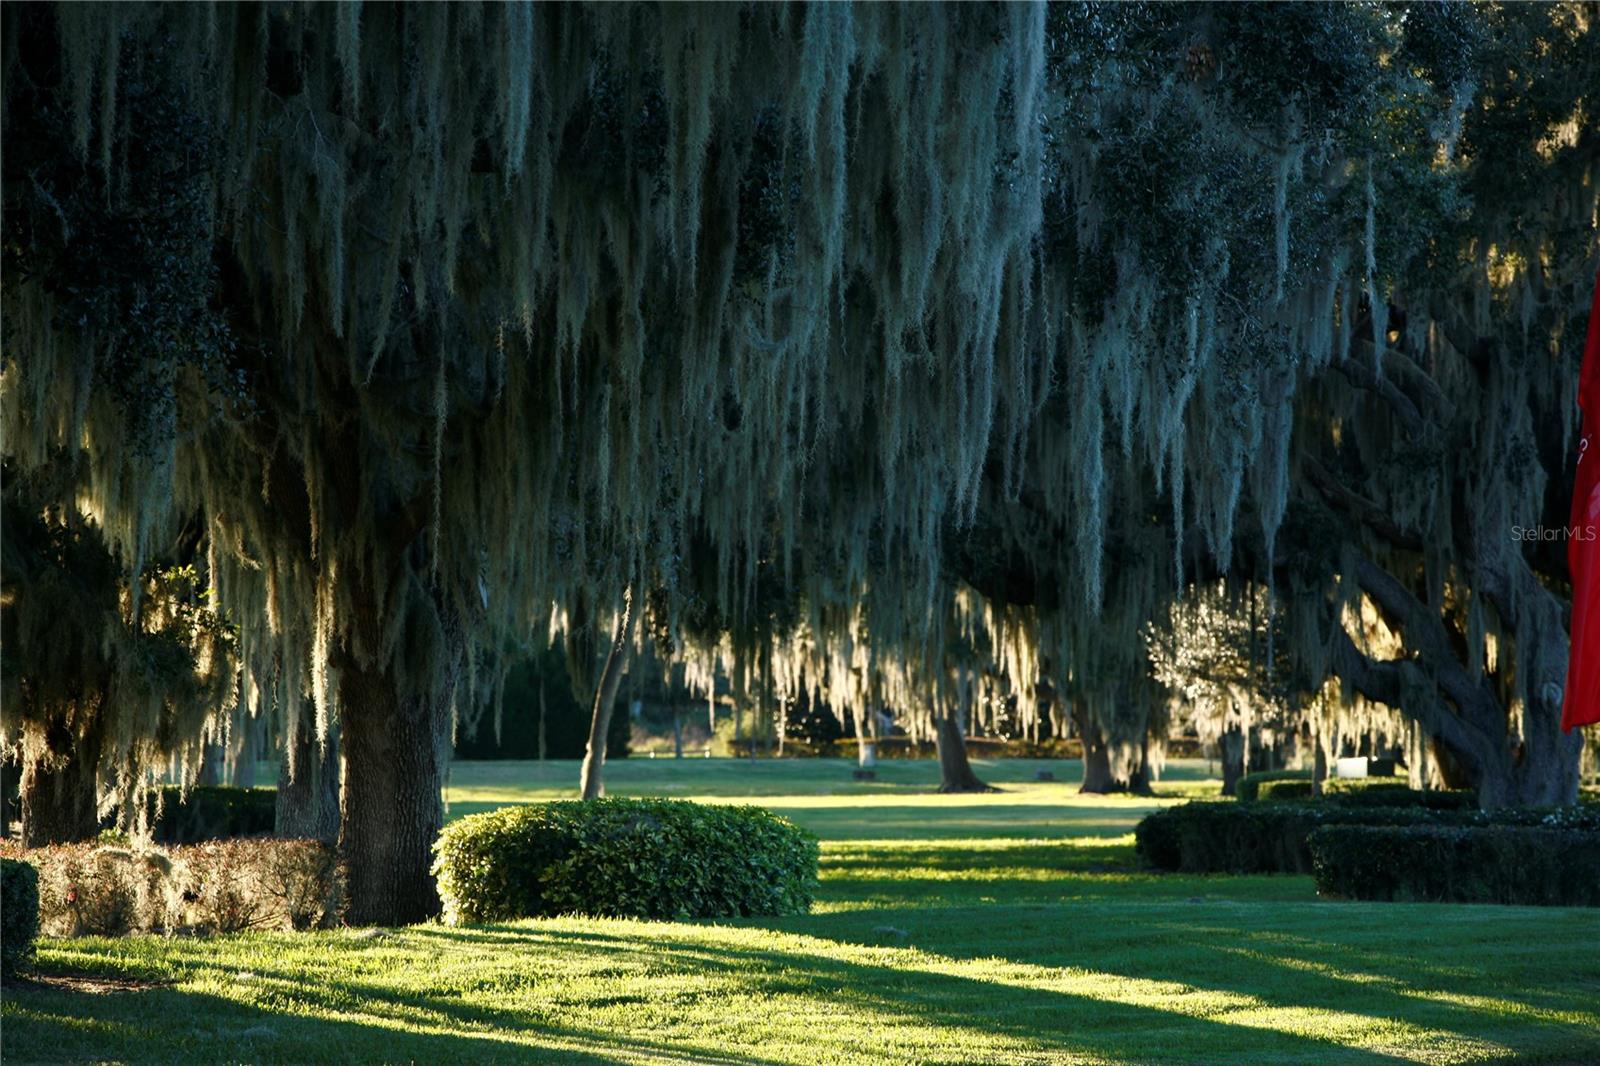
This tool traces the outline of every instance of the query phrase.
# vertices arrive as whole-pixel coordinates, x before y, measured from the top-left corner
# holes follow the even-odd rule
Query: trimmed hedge
[[[666,919],[792,914],[808,912],[817,883],[818,844],[814,836],[761,807],[708,805],[674,800],[601,799],[509,807],[464,818],[447,826],[436,843],[434,871],[448,921],[477,922],[569,913]]]
[[[1269,780],[1259,782],[1255,798],[1255,802],[1290,802],[1307,801],[1316,798],[1313,794],[1314,782],[1309,777],[1301,778]]]
[[[1319,828],[1308,837],[1317,888],[1320,895],[1349,899],[1553,905],[1600,906],[1600,831],[1516,826],[1449,827],[1445,826],[1375,827],[1341,825]]]
[[[1403,782],[1368,779],[1328,779],[1324,786],[1324,801],[1346,806],[1389,807],[1404,807],[1417,806],[1435,810],[1474,810],[1478,808],[1478,796],[1475,790],[1416,790]],[[1375,783],[1355,784],[1362,781]]]
[[[1240,803],[1224,802],[1193,802],[1148,814],[1136,828],[1137,851],[1146,863],[1161,869],[1195,873],[1311,873],[1313,860],[1306,840],[1313,831],[1325,825],[1401,826],[1427,825],[1464,827],[1499,825],[1600,830],[1600,809],[1591,805],[1551,810],[1509,809],[1490,812],[1475,810],[1438,810],[1421,807],[1375,807],[1301,803]]]
[[[8,859],[0,859],[0,978],[8,978],[31,969],[39,926],[38,871],[29,863]]]
[[[1286,770],[1257,771],[1243,775],[1236,784],[1236,796],[1239,801],[1247,803],[1257,801],[1259,797],[1259,789],[1265,782],[1288,781],[1304,781],[1310,783],[1314,774],[1309,770]]]
[[[1314,796],[1310,779],[1284,779],[1261,782],[1257,794],[1260,802],[1299,802],[1316,801],[1350,807],[1422,807],[1439,810],[1457,810],[1476,809],[1478,801],[1474,790],[1414,790],[1405,783],[1378,779],[1345,779],[1329,778],[1324,781],[1324,790],[1321,797]]]
[[[272,835],[276,824],[276,790],[269,788],[244,788],[224,786],[197,786],[190,788],[186,794],[176,785],[150,789],[149,798],[152,835],[157,842],[168,844],[188,844],[211,840]]]

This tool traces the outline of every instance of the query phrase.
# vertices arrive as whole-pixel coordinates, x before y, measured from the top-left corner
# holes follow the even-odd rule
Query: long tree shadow
[[[719,975],[743,994],[769,999],[785,996],[830,996],[902,1024],[932,1025],[977,1036],[1005,1035],[1044,1054],[1126,1063],[1223,1062],[1230,1056],[1272,1051],[1275,1061],[1374,1063],[1408,1060],[1382,1052],[1343,1047],[1330,1040],[1175,1011],[1043,988],[1006,987],[991,975],[967,976],[929,969],[899,952],[892,961],[869,962],[826,955],[827,941],[818,940],[816,951],[752,948],[717,942],[710,928],[705,936],[670,935],[641,941],[638,937],[587,930],[495,926],[472,929],[419,929],[427,937],[506,947],[521,940],[530,951],[559,944],[590,953],[623,953],[636,964]]]
[[[8,1066],[109,1061],[145,1063],[524,1063],[533,1061],[571,1066],[600,1066],[619,1063],[702,1064],[709,1066],[782,1066],[779,1062],[748,1053],[725,1053],[713,1048],[646,1039],[625,1033],[548,1024],[529,1024],[493,1011],[461,1016],[459,1011],[373,1011],[371,1004],[394,998],[379,995],[359,981],[349,989],[365,1007],[351,1018],[333,1018],[184,989],[162,988],[111,996],[35,988],[7,995],[4,1060]],[[169,1055],[155,1051],[173,1042],[147,1023],[153,1016],[192,1018],[188,1031]],[[350,996],[322,998],[314,986],[300,988],[301,1006],[348,1007]]]
[[[1513,943],[1495,922],[1496,908],[1483,908],[1484,929],[1474,943],[1452,938],[1450,956],[1442,959],[1428,932],[1429,910],[1449,905],[1417,905],[1422,913],[1394,914],[1391,921],[1373,922],[1373,907],[1350,913],[1334,937],[1304,935],[1286,926],[1314,914],[1320,920],[1344,918],[1344,904],[1312,904],[1269,920],[1259,906],[1214,901],[1199,905],[1171,904],[1183,918],[1150,920],[1157,903],[1128,903],[1116,908],[1097,906],[1094,922],[1074,921],[1072,905],[983,907],[940,910],[936,920],[922,908],[878,908],[782,921],[776,926],[841,943],[872,947],[915,944],[919,949],[958,961],[1004,960],[1022,967],[1090,967],[1112,979],[1164,981],[1246,997],[1284,1008],[1322,1008],[1382,1019],[1394,1018],[1475,1038],[1507,1038],[1516,1029],[1538,1044],[1552,1034],[1600,1058],[1600,1016],[1595,1007],[1600,987],[1600,961],[1557,982],[1548,970],[1549,915],[1520,915],[1520,920],[1543,922],[1537,934]],[[1562,915],[1573,925],[1574,943],[1592,942],[1593,928],[1586,915]],[[999,930],[976,943],[958,930],[978,927]],[[1587,1022],[1550,1020],[1556,1014],[1585,1018]],[[1492,967],[1474,963],[1474,958],[1493,959]],[[1135,920],[1115,921],[1120,913]],[[1538,984],[1518,979],[1525,973]]]
[[[748,1046],[693,1035],[656,1037],[615,1021],[614,1006],[647,997],[652,976],[693,977],[693,990],[674,994],[736,1015],[791,1010],[856,1019],[887,1041],[910,1041],[920,1062],[1022,1061],[1217,1062],[1252,1054],[1283,1062],[1368,1064],[1407,1061],[1385,1052],[1342,1047],[1333,1040],[1138,1003],[1005,982],[1003,974],[963,975],[932,968],[940,959],[891,949],[867,960],[828,954],[836,945],[814,938],[779,949],[729,943],[719,937],[748,935],[737,929],[643,925],[617,933],[534,924],[455,929],[416,927],[397,934],[417,965],[431,965],[439,981],[403,992],[370,968],[324,975],[307,972],[304,961],[264,952],[244,999],[177,987],[112,998],[30,993],[7,1005],[7,1062],[97,1060],[152,1061],[152,1017],[194,1019],[178,1061],[373,1061],[376,1047],[384,1061],[451,1062],[542,1061],[556,1062],[693,1061],[722,1066],[812,1062],[854,1047],[839,1032],[806,1032],[803,1045]],[[232,980],[238,967],[219,951],[182,960],[177,976],[190,986]],[[455,983],[448,973],[451,956],[485,953],[500,967],[475,986]],[[935,1048],[920,1039],[936,1029]]]

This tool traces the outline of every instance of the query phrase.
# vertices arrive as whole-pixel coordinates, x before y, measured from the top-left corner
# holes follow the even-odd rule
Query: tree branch
[[[1420,552],[1424,546],[1419,535],[1401,526],[1379,505],[1347,487],[1316,459],[1308,454],[1302,457],[1302,468],[1310,480],[1330,504],[1349,514],[1371,530],[1400,548]]]

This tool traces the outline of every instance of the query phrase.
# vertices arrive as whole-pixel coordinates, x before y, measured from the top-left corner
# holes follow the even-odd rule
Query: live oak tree
[[[5,294],[16,329],[6,370],[7,448],[23,466],[55,448],[86,451],[82,494],[120,557],[135,561],[170,515],[203,514],[212,582],[238,633],[249,689],[294,728],[304,693],[319,736],[338,721],[343,769],[341,844],[351,864],[351,920],[403,922],[436,906],[427,871],[453,714],[491,688],[478,653],[547,623],[552,600],[600,626],[617,588],[649,581],[669,588],[691,535],[713,544],[718,598],[734,603],[774,515],[779,544],[794,544],[810,470],[856,468],[864,484],[828,537],[838,558],[853,555],[864,522],[931,569],[938,527],[973,504],[994,427],[1011,433],[1029,414],[999,382],[1026,371],[1026,351],[997,338],[996,311],[1025,275],[1036,221],[1043,23],[1040,9],[960,9],[932,19],[906,9],[444,7],[205,8],[66,5],[6,11],[6,124],[54,106],[70,127],[69,153],[114,204],[140,186],[127,153],[142,104],[154,95],[192,130],[204,194],[189,218],[208,238],[199,303],[219,309],[238,344],[225,361],[249,402],[224,404],[189,362],[156,358],[153,446],[137,458],[121,450],[114,373],[90,374],[127,350],[118,326],[61,316],[62,291],[28,279]],[[33,199],[41,219],[62,190],[8,169],[8,196]],[[167,92],[129,93],[155,79]]]
[[[483,713],[504,648],[572,620],[605,635],[629,586],[704,676],[714,654],[769,704],[811,684],[831,707],[895,706],[922,731],[961,705],[960,639],[997,657],[982,686],[1027,708],[1043,673],[1106,741],[1106,774],[1129,782],[1160,762],[1141,630],[1188,581],[1240,568],[1291,599],[1295,651],[1425,715],[1464,714],[1428,625],[1401,625],[1416,668],[1349,657],[1338,624],[1357,581],[1381,606],[1340,516],[1332,555],[1283,537],[1309,494],[1309,454],[1360,498],[1409,520],[1485,503],[1471,541],[1449,540],[1427,572],[1461,605],[1505,587],[1502,633],[1513,632],[1529,722],[1542,716],[1558,661],[1559,609],[1484,532],[1534,503],[1521,468],[1437,450],[1458,491],[1408,507],[1362,483],[1391,424],[1368,411],[1416,387],[1394,348],[1425,369],[1434,334],[1496,307],[1531,308],[1527,336],[1490,345],[1479,417],[1509,415],[1507,445],[1573,422],[1547,387],[1575,371],[1560,316],[1593,243],[1572,228],[1593,206],[1593,131],[1581,119],[1593,30],[1586,9],[1346,5],[776,6],[79,6],[4,9],[5,200],[34,220],[25,247],[72,247],[71,167],[112,210],[152,189],[138,146],[187,136],[159,172],[193,209],[149,216],[187,279],[151,326],[139,301],[172,271],[79,286],[132,314],[64,314],[77,295],[37,274],[7,279],[6,458],[26,470],[60,450],[84,453],[79,497],[129,567],[181,516],[201,515],[218,604],[236,624],[248,692],[288,727],[341,733],[341,844],[350,860],[353,921],[410,921],[437,905],[427,871],[451,731]],[[1467,197],[1502,192],[1520,167],[1522,196],[1478,205],[1492,232],[1467,233]],[[760,580],[785,585],[792,608],[771,625],[754,592]],[[143,450],[124,448],[131,409],[149,413]],[[1537,350],[1547,379],[1504,373]],[[1467,420],[1451,360],[1440,389]],[[1506,174],[1488,183],[1490,132]],[[1288,557],[1322,560],[1307,576],[1283,565]],[[1527,66],[1502,41],[1539,46]],[[1365,368],[1375,389],[1339,392]],[[1423,613],[1391,596],[1396,623]]]

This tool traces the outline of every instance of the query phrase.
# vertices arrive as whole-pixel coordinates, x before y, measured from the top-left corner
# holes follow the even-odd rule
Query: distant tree
[[[129,587],[94,526],[77,513],[32,507],[14,482],[7,487],[0,536],[3,547],[4,579],[0,605],[4,719],[0,726],[0,741],[20,770],[22,841],[27,846],[89,839],[98,832],[103,811],[143,796],[145,766],[164,760],[197,761],[205,742],[225,729],[236,677],[231,635],[208,607],[193,567],[150,567],[136,592]],[[130,816],[145,817],[145,803],[126,803]]]

